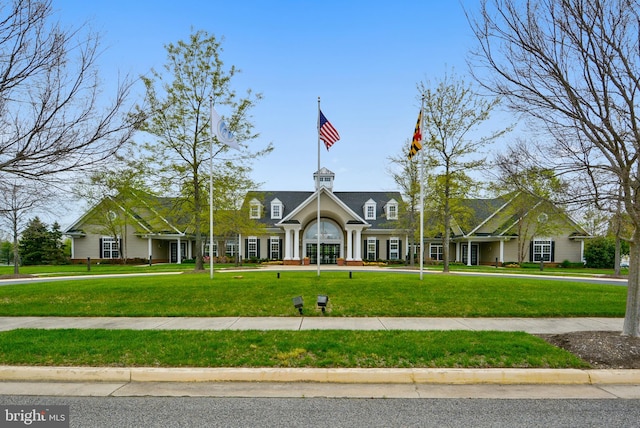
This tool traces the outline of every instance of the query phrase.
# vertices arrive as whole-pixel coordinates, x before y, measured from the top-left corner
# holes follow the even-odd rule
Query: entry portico
[[[317,261],[318,250],[317,246],[319,240],[321,262],[335,263],[335,259],[340,258],[350,261],[362,262],[362,230],[372,226],[342,201],[326,187],[322,187],[312,194],[285,217],[275,225],[283,229],[285,236],[285,256],[283,260],[285,264],[300,264],[301,256],[310,258],[312,263]],[[318,196],[320,200],[320,226],[318,229],[317,216]]]

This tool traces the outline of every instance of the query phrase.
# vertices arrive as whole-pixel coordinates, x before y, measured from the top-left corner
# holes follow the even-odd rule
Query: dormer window
[[[396,202],[394,198],[387,203],[385,207],[386,209],[386,216],[388,220],[397,220],[398,218],[398,205],[397,200]]]
[[[368,220],[376,220],[376,203],[373,199],[369,199],[365,204],[364,207],[364,211],[365,219]]]
[[[262,210],[262,205],[257,199],[253,199],[250,203],[250,219],[259,219],[261,218]]]
[[[283,210],[283,205],[282,203],[279,199],[275,198],[271,203],[271,218],[274,219],[280,219],[282,218]]]

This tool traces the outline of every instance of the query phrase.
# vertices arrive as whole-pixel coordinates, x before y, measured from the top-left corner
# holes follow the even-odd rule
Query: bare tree
[[[560,174],[571,175],[574,185],[571,194],[584,201],[589,200],[598,204],[614,204],[621,197],[624,208],[634,227],[630,252],[630,265],[626,313],[623,335],[640,336],[640,122],[637,114],[640,91],[640,71],[638,29],[640,5],[637,0],[493,0],[489,2],[484,0],[477,18],[469,18],[479,44],[471,60],[472,71],[485,88],[504,98],[514,110],[530,117],[552,137],[552,142],[545,149],[549,166]],[[478,73],[488,69],[493,73],[487,75]]]
[[[23,181],[21,182],[17,180],[11,183],[0,181],[0,224],[5,224],[11,232],[13,244],[14,258],[14,274],[18,275],[20,263],[19,250],[19,240],[20,234],[27,221],[26,217],[29,213],[38,208],[42,208],[45,203],[51,200],[52,194],[46,188],[40,189],[36,192],[28,188],[28,184]]]
[[[52,21],[53,10],[50,0],[14,0],[0,4],[0,130],[0,181],[15,176],[35,180],[51,180],[60,173],[86,169],[109,158],[131,137],[137,119],[126,110],[126,102],[133,81],[122,79],[109,105],[99,98],[101,87],[97,72],[97,62],[100,38],[85,28],[67,29]]]

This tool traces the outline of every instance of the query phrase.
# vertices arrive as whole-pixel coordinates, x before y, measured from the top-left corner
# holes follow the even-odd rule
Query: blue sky
[[[146,73],[152,68],[161,69],[166,59],[165,44],[185,39],[195,30],[205,30],[223,40],[222,61],[243,70],[231,84],[240,94],[249,88],[265,97],[253,111],[253,121],[260,138],[250,143],[260,149],[270,142],[275,146],[274,152],[254,165],[253,180],[263,183],[262,190],[313,190],[312,174],[317,169],[317,98],[321,97],[322,111],[342,137],[329,151],[321,149],[321,164],[336,173],[335,191],[397,190],[387,171],[388,157],[403,154],[416,122],[419,107],[417,83],[426,80],[436,81],[453,67],[456,73],[469,81],[465,58],[474,40],[462,7],[476,11],[479,1],[431,0],[362,1],[358,0],[271,0],[156,1],[136,0],[53,0],[61,21],[77,24],[88,20],[91,27],[103,33],[103,77],[115,76],[118,71],[138,75]]]

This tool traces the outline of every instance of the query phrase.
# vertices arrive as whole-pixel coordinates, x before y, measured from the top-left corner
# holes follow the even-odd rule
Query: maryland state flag
[[[422,149],[422,136],[421,132],[422,114],[422,110],[421,108],[415,128],[411,145],[408,156],[409,159],[412,159],[414,155],[416,155],[418,151]]]

